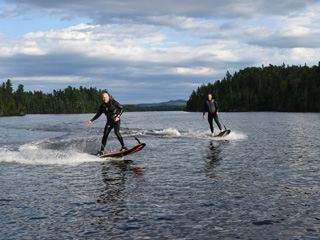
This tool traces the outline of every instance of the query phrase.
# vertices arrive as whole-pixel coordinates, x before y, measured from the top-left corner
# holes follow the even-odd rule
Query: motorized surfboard
[[[226,130],[228,129],[225,130],[221,132],[217,135],[213,136],[216,137],[221,137],[219,138],[224,137],[230,134],[231,130]]]
[[[134,137],[137,141],[139,144],[132,148],[120,151],[108,153],[102,155],[98,155],[98,157],[103,158],[113,157],[114,158],[120,158],[125,156],[128,155],[135,153],[143,149],[146,145],[146,143],[141,143],[139,139],[136,137]]]
[[[107,153],[98,157],[102,158],[115,157],[119,158],[127,155],[132,154],[139,151],[144,148],[146,144],[144,143],[140,143],[140,144],[132,148],[126,150],[115,152]]]

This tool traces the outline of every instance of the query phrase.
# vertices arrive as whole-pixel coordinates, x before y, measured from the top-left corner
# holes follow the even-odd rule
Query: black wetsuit
[[[122,137],[120,133],[120,120],[116,122],[115,119],[116,117],[120,117],[124,110],[123,106],[116,101],[110,99],[108,103],[104,103],[100,106],[99,110],[95,116],[91,119],[92,122],[101,116],[102,112],[103,113],[105,114],[107,118],[107,122],[104,131],[104,133],[101,144],[101,151],[104,151],[104,149],[106,145],[108,136],[113,128],[116,135],[118,139],[122,146],[123,147],[124,147],[124,143]]]
[[[204,105],[203,114],[204,116],[206,111],[207,113],[208,111],[208,120],[212,134],[214,132],[213,123],[213,118],[221,131],[222,129],[222,128],[218,118],[218,114],[217,113],[219,110],[217,102],[213,99],[211,101],[207,100]]]

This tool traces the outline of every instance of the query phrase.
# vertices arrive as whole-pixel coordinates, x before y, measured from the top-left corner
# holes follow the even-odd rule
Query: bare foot
[[[127,148],[124,146],[123,146],[120,151],[124,151],[129,149]]]

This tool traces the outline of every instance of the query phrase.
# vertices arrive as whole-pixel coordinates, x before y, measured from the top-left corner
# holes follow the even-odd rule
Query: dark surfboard
[[[216,137],[224,137],[230,134],[231,130],[226,130],[219,133],[220,134],[213,136]]]
[[[145,147],[146,144],[144,143],[140,143],[140,144],[134,147],[127,150],[115,152],[109,153],[107,153],[98,157],[103,158],[113,157],[118,158],[135,153],[141,150]]]

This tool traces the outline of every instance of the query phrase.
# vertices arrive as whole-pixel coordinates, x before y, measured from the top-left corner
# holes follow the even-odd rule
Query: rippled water
[[[319,185],[320,173],[320,114],[286,113],[221,113],[222,121],[233,132],[224,139],[211,138],[207,121],[202,120],[201,113],[171,112],[148,112],[144,113],[125,113],[122,118],[122,133],[128,147],[136,145],[133,134],[148,145],[142,151],[122,159],[103,160],[89,154],[99,149],[101,136],[105,121],[102,117],[89,127],[84,123],[94,115],[28,115],[24,117],[0,118],[0,179],[1,239],[157,239],[318,239],[320,234],[320,189]],[[120,145],[112,132],[107,150],[118,150]]]

